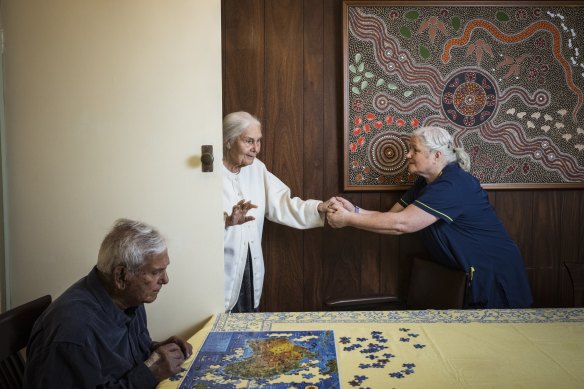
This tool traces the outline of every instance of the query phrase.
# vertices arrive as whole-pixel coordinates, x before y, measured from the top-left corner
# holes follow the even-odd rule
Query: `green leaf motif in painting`
[[[428,59],[430,56],[430,52],[425,46],[421,45],[419,46],[419,50],[420,56],[424,59]]]
[[[360,94],[360,92],[359,88],[358,88],[354,86],[351,89],[353,93],[354,93],[358,95]]]
[[[352,73],[356,73],[356,69],[354,65],[352,64],[349,65],[349,69]]]
[[[502,11],[498,11],[496,14],[496,19],[501,22],[506,22],[510,20],[510,18],[508,14],[506,12]]]
[[[454,30],[457,31],[461,28],[461,19],[457,16],[455,16],[451,18],[451,24]]]
[[[404,15],[406,19],[411,20],[415,20],[419,18],[419,12],[416,10],[411,10],[407,12],[406,11],[405,15]]]
[[[412,34],[410,29],[406,26],[402,26],[400,29],[400,33],[404,38],[409,39],[411,38]]]
[[[354,83],[358,83],[362,78],[362,76],[360,75],[356,75],[358,76],[353,77],[352,82]]]
[[[363,56],[359,53],[356,53],[355,58],[355,62],[358,63],[359,63],[362,57]]]
[[[385,82],[383,78],[381,78],[376,82],[376,86],[380,86],[381,85]]]

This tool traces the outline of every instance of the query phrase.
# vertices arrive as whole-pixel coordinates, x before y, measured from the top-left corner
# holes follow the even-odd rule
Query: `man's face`
[[[167,250],[157,255],[153,255],[146,258],[143,265],[133,273],[128,273],[126,279],[126,286],[124,292],[130,307],[144,303],[150,303],[156,300],[158,293],[163,285],[167,284],[169,280],[166,271],[166,269],[169,264],[169,259]]]

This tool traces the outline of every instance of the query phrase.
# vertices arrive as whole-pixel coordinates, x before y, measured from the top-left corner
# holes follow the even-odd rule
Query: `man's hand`
[[[192,355],[192,345],[175,336],[173,336],[161,342],[153,342],[151,347],[153,352],[145,363],[159,382],[171,376],[180,372],[180,367],[184,361]]]
[[[153,342],[152,345],[152,351],[156,350],[160,346],[173,343],[179,346],[184,355],[185,359],[189,358],[191,356],[192,352],[192,345],[187,342],[184,341],[180,338],[176,336],[172,336],[170,337],[164,341],[160,342]]]
[[[183,352],[177,344],[173,343],[165,344],[158,347],[145,362],[146,365],[151,371],[158,382],[170,377],[180,372],[180,368],[185,359]]]

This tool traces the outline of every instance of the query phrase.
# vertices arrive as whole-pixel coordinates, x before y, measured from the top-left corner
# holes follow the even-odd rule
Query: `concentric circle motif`
[[[385,93],[378,93],[373,97],[372,101],[373,103],[373,107],[379,112],[384,113],[388,111],[391,107],[390,101],[388,97]]]
[[[455,124],[468,128],[476,127],[490,120],[496,108],[497,101],[495,85],[493,81],[486,75],[478,71],[472,70],[459,73],[453,76],[446,84],[442,96],[442,104],[445,116]]]
[[[392,134],[380,134],[373,139],[369,145],[368,155],[369,161],[373,169],[379,173],[385,175],[398,173],[406,167],[406,161],[407,147],[403,140],[397,136]]]

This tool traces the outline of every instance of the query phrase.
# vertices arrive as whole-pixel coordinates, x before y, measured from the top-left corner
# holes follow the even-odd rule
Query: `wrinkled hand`
[[[251,203],[251,201],[240,200],[238,203],[233,206],[231,215],[227,215],[225,219],[225,227],[243,224],[256,219],[252,216],[246,216],[248,211],[253,208],[257,208],[257,205]]]
[[[327,200],[324,202],[319,203],[318,207],[317,209],[319,213],[325,213],[333,202],[335,202],[335,197],[331,197],[331,198]]]
[[[342,202],[336,200],[328,207],[327,214],[327,220],[329,225],[334,228],[341,228],[347,226],[346,219],[346,215],[350,213],[344,206]]]
[[[158,382],[170,377],[180,372],[182,363],[184,362],[186,358],[180,346],[175,343],[169,343],[158,346],[145,363],[148,367]]]
[[[185,359],[190,357],[192,354],[192,345],[187,342],[176,336],[172,336],[170,337],[164,341],[156,343],[153,343],[153,347],[152,345],[153,350],[155,350],[159,347],[164,345],[173,343],[179,346],[184,355]]]
[[[336,202],[341,204],[343,208],[349,212],[354,212],[355,210],[355,206],[348,200],[342,197],[338,196],[335,197]]]

